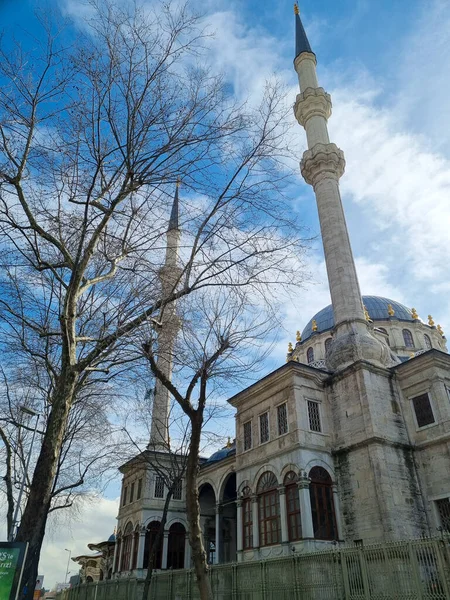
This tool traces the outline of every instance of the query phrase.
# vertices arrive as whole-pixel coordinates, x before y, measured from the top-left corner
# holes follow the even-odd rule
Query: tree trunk
[[[200,445],[200,439],[202,427],[202,419],[198,417],[191,419],[192,430],[187,462],[186,473],[186,509],[189,528],[189,540],[192,552],[192,557],[200,596],[200,600],[214,600],[211,586],[211,582],[208,573],[208,568],[200,523],[200,508],[198,496],[198,486],[197,482],[198,472],[198,460]]]
[[[6,487],[7,503],[7,537],[8,541],[13,533],[14,522],[13,524],[14,503],[13,490],[12,477],[11,460],[12,453],[10,444],[7,437],[0,427],[0,436],[4,444],[6,451],[6,473],[3,479],[4,479]]]
[[[148,561],[146,578],[145,579],[142,600],[148,600],[151,584],[152,576],[154,568],[157,551],[164,533],[165,526],[167,521],[167,516],[170,503],[173,493],[173,487],[168,490],[159,529],[154,541],[151,547]]]
[[[51,502],[51,496],[64,434],[69,413],[73,398],[77,374],[73,369],[68,369],[60,374],[58,385],[52,399],[52,408],[35,468],[29,494],[16,538],[17,542],[28,542],[29,546],[24,568],[22,584],[27,593],[19,597],[24,600],[32,600],[38,569],[40,552]]]

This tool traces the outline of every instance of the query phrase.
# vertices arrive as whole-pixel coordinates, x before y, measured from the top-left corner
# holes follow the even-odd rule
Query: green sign
[[[28,544],[26,543],[4,542],[0,542],[0,600],[16,600],[18,596],[25,558]]]

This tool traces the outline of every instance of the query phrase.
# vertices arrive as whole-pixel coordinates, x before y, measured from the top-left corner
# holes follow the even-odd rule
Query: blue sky
[[[450,13],[448,0],[370,0],[304,0],[299,3],[303,21],[318,61],[319,82],[333,97],[333,113],[329,125],[331,139],[343,149],[347,163],[346,173],[341,181],[342,194],[363,293],[387,296],[414,307],[424,320],[429,313],[450,332],[450,102]],[[225,73],[237,94],[256,102],[266,79],[275,72],[291,92],[293,104],[298,88],[293,66],[294,22],[292,2],[207,0],[197,3],[216,35],[209,49],[210,60]],[[100,498],[85,508],[79,523],[69,526],[52,523],[44,548],[42,566],[47,586],[64,577],[67,554],[60,549],[69,548],[79,554],[86,552],[86,543],[107,536],[113,528],[117,507],[115,498]],[[304,288],[300,287],[293,300],[286,302],[278,343],[267,366],[267,371],[283,363],[288,342],[329,299],[321,246],[317,239],[307,261],[314,281]],[[33,9],[43,3],[20,0],[0,0],[0,20],[3,27],[23,39],[23,30],[36,31]],[[312,236],[320,233],[313,193],[298,175],[298,188],[293,194],[292,207]],[[76,22],[83,16],[79,1],[54,0],[46,3],[46,11],[62,11],[73,16]],[[292,130],[299,140],[299,160],[305,145],[304,131],[292,118]],[[217,425],[225,435],[234,427],[231,421]]]

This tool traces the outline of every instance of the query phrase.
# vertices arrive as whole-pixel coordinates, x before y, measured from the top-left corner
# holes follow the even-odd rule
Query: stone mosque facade
[[[391,299],[361,295],[339,190],[339,180],[345,169],[344,153],[328,137],[327,122],[331,115],[331,98],[316,80],[316,60],[296,8],[296,51],[294,65],[301,86],[293,108],[298,122],[305,130],[308,144],[300,165],[304,180],[313,187],[317,203],[332,303],[317,313],[289,348],[286,363],[228,400],[236,411],[235,440],[200,464],[199,497],[205,546],[210,563],[249,561],[321,549],[334,544],[367,543],[434,535],[439,530],[450,530],[450,360],[443,331],[429,315],[423,322],[414,310]],[[170,398],[163,388],[157,387],[149,449],[120,467],[123,476],[112,577],[143,576],[148,563],[149,549],[158,528],[167,491],[162,477],[147,464],[145,455],[150,452],[169,468],[167,416]],[[191,567],[183,483],[175,490],[157,560],[157,568],[174,569]],[[168,231],[166,263],[160,273],[162,284],[172,286],[177,267],[179,238],[177,188]],[[164,345],[172,354],[178,326],[175,307],[163,317]],[[172,367],[170,357],[158,363],[169,377]]]

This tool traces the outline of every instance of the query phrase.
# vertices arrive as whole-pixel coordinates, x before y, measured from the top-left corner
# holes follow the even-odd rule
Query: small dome
[[[112,533],[108,539],[108,542],[114,542],[116,541],[116,537],[114,533]]]
[[[229,457],[230,456],[235,454],[236,450],[235,439],[230,445],[223,448],[217,451],[210,456],[206,462],[206,464],[219,461]]]
[[[366,307],[372,321],[382,320],[384,321],[389,319],[388,309],[388,305],[391,304],[394,311],[394,318],[404,321],[414,321],[411,310],[402,304],[393,300],[387,298],[376,296],[362,296],[363,302]],[[302,342],[311,337],[312,333],[312,321],[315,320],[317,325],[317,334],[334,328],[334,318],[332,305],[330,304],[317,313],[307,324],[302,333]]]

